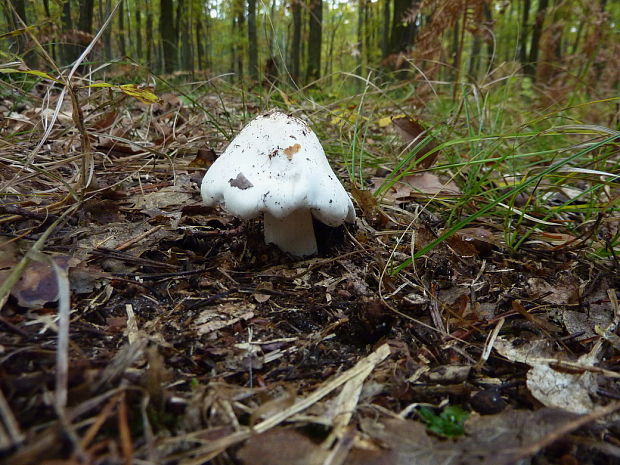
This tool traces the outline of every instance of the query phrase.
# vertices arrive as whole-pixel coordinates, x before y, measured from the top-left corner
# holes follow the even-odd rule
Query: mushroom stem
[[[282,250],[296,256],[309,256],[317,253],[317,245],[313,225],[312,216],[309,209],[300,209],[283,218],[277,218],[266,211],[264,213],[264,230],[265,244],[273,243]]]

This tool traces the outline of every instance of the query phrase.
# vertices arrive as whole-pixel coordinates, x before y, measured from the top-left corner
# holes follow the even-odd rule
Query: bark
[[[175,47],[177,47],[179,43],[179,40],[181,32],[181,26],[183,23],[183,15],[185,4],[185,0],[177,0],[177,10],[174,16],[174,33]]]
[[[80,14],[78,24],[78,29],[81,31],[91,34],[92,32],[93,16],[94,6],[94,0],[79,0],[80,10]]]
[[[195,32],[196,52],[197,56],[198,68],[202,70],[206,68],[205,56],[204,45],[206,39],[202,29],[202,18],[199,17],[196,21],[194,26]]]
[[[56,49],[55,45],[55,41],[50,41],[46,46],[48,54],[51,56],[54,61],[57,61]],[[51,14],[49,6],[49,0],[43,0],[45,15],[48,21],[51,21]]]
[[[364,26],[365,18],[367,15],[367,0],[358,0],[358,12],[357,35],[357,45],[358,61],[359,73],[363,78],[366,74],[364,56],[366,47],[364,43],[365,41]]]
[[[490,71],[493,67],[494,53],[494,42],[492,38],[492,33],[486,35],[486,43],[487,47],[486,60],[486,70]],[[492,27],[493,23],[493,18],[491,9],[488,3],[483,5],[483,10],[486,22],[489,27]]]
[[[106,61],[110,61],[112,57],[112,39],[111,28],[109,25],[103,33],[104,55]],[[112,10],[112,0],[105,0],[105,12],[103,10],[103,2],[104,0],[100,0],[99,6],[100,8],[100,22],[103,23]]]
[[[322,41],[322,17],[323,19],[322,9],[323,5],[322,0],[311,0],[310,9],[309,34],[308,41],[308,53],[307,76],[307,82],[311,82],[320,78]]]
[[[468,74],[474,82],[477,79],[479,67],[480,58],[480,54],[482,47],[482,40],[479,34],[476,34],[473,38],[471,49],[470,59],[468,69]]]
[[[242,39],[244,35],[245,17],[245,4],[244,0],[234,0],[232,20],[232,28],[234,40],[232,44],[231,67],[231,71],[239,81],[243,81],[244,70],[243,63],[243,52]]]
[[[146,18],[145,32],[146,46],[146,63],[150,68],[154,68],[153,57],[153,44],[154,40],[153,33],[153,15],[151,11],[147,9]]]
[[[193,45],[191,39],[191,28],[189,24],[190,18],[184,18],[182,22],[182,26],[180,36],[181,41],[182,45],[181,49],[182,65],[184,70],[191,71],[193,74],[194,68],[194,64],[193,66],[194,58]]]
[[[522,66],[527,66],[527,42],[529,34],[529,11],[531,7],[531,0],[523,0],[522,9],[523,7],[521,22],[519,53],[519,59]]]
[[[249,68],[250,78],[254,81],[258,81],[258,55],[256,21],[256,0],[248,0],[248,26],[249,60]]]
[[[383,16],[381,45],[382,55],[385,59],[390,53],[389,49],[390,23],[390,0],[383,0]]]
[[[159,26],[162,45],[162,50],[163,66],[164,72],[170,74],[176,69],[176,59],[177,45],[175,29],[173,2],[172,0],[160,0],[160,22]]]
[[[390,38],[389,53],[393,54],[405,52],[412,43],[415,33],[415,22],[405,23],[406,15],[410,8],[417,8],[421,0],[394,0],[394,10],[392,20],[392,26]]]
[[[301,0],[292,0],[292,4],[293,34],[291,48],[291,63],[290,72],[292,81],[296,84],[299,84],[300,70],[301,44],[302,15],[301,4]]]
[[[526,73],[535,78],[538,59],[540,39],[541,38],[548,4],[548,0],[539,0],[535,23],[532,32],[530,48],[529,60],[525,69]]]
[[[2,4],[4,15],[7,20],[8,32],[20,29],[24,27],[21,21],[28,26],[28,20],[26,12],[26,7],[25,0],[13,0],[12,3],[13,9],[11,9],[9,5],[4,2]],[[18,55],[23,57],[23,55],[26,51],[26,35],[21,34],[9,38],[11,46],[11,50]]]
[[[142,20],[141,5],[139,5],[134,14],[136,24],[135,29],[136,50],[137,54],[137,59],[142,62],[143,57],[143,53],[142,30]]]
[[[61,42],[61,64],[65,66],[69,65],[75,61],[79,55],[79,50],[75,43],[74,22],[73,24],[71,2],[70,0],[66,0],[63,4],[62,14],[61,19],[63,36]]]
[[[125,4],[124,0],[121,0],[119,7],[118,14],[118,28],[119,26],[118,35],[118,40],[120,53],[124,58],[127,54],[126,49],[125,32],[126,34],[125,27],[125,10],[124,6]]]

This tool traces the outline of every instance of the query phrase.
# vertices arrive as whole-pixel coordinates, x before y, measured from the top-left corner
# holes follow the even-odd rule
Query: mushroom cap
[[[268,212],[276,218],[283,218],[300,209],[309,209],[315,218],[331,227],[341,225],[344,221],[351,222],[355,220],[355,211],[351,200],[330,166],[318,138],[310,128],[301,120],[277,111],[273,111],[256,117],[236,136],[205,174],[201,187],[202,198],[207,205],[221,204],[228,212],[244,219],[254,218],[262,212]]]

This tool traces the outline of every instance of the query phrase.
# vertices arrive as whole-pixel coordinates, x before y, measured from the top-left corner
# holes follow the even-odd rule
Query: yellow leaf
[[[153,104],[159,102],[160,98],[149,89],[151,88],[143,87],[145,88],[140,88],[134,84],[119,85],[119,89],[125,94],[135,98],[141,102],[147,104]]]
[[[53,81],[60,84],[64,85],[65,84],[61,81],[44,72],[36,70],[21,70],[10,68],[0,68],[0,72],[7,74],[14,73],[27,74],[32,75]]]
[[[377,125],[382,128],[389,126],[392,122],[392,117],[390,116],[388,116],[377,120]]]
[[[117,86],[103,82],[100,83],[96,83],[86,86],[83,87],[85,88],[112,88]]]

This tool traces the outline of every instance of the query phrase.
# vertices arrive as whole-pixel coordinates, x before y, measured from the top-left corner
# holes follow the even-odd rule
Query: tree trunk
[[[154,42],[153,29],[153,15],[150,8],[150,2],[146,1],[146,19],[145,30],[146,52],[146,63],[149,68],[154,69],[155,67],[153,61],[153,46]]]
[[[531,0],[524,0],[522,6],[523,8],[521,22],[520,38],[519,53],[519,58],[521,65],[525,67],[527,64],[527,45],[529,26],[529,11],[531,7]]]
[[[322,39],[322,9],[323,5],[322,0],[311,0],[310,9],[309,34],[308,41],[308,53],[307,76],[307,82],[311,82],[320,79],[321,61]]]
[[[190,24],[191,18],[185,17],[182,22],[182,26],[180,34],[181,44],[182,44],[181,51],[182,65],[184,70],[191,71],[193,74],[194,68],[194,60],[193,45],[191,39],[191,28]]]
[[[539,2],[535,22],[533,27],[530,48],[529,61],[525,69],[526,73],[533,78],[535,78],[538,59],[540,38],[541,38],[548,4],[548,0],[539,0]]]
[[[410,44],[412,42],[415,30],[415,22],[405,23],[405,17],[409,9],[418,7],[420,0],[394,0],[394,10],[392,20],[392,26],[390,38],[389,54],[395,54],[405,52]]]
[[[122,57],[126,57],[127,53],[126,49],[125,32],[125,11],[124,4],[126,3],[122,0],[120,2],[118,14],[118,24],[119,28],[118,33],[118,40],[120,53]]]
[[[49,41],[47,46],[46,46],[48,53],[52,58],[55,61],[57,61],[55,42],[53,41]],[[51,14],[49,6],[49,0],[43,0],[44,9],[47,20],[51,22]]]
[[[471,51],[468,69],[468,74],[473,81],[477,80],[480,58],[480,54],[482,46],[482,40],[479,34],[474,35],[472,42]]]
[[[256,0],[248,0],[248,32],[249,54],[249,68],[250,78],[254,81],[258,81],[259,77],[258,60],[258,54],[256,22]]]
[[[176,69],[176,37],[174,23],[174,17],[173,0],[160,0],[160,20],[159,27],[162,44],[163,60],[163,68],[165,73],[170,74]]]
[[[233,0],[232,23],[231,22],[232,34],[233,40],[231,46],[231,59],[230,66],[231,72],[238,81],[242,81],[244,72],[243,65],[243,48],[242,43],[244,35],[245,15],[245,0]]]
[[[141,4],[136,9],[134,15],[136,24],[135,27],[135,31],[136,49],[137,55],[136,59],[141,63],[144,57],[143,54],[142,31],[142,19]]]
[[[79,55],[79,51],[75,43],[74,23],[73,23],[71,7],[71,0],[66,0],[63,4],[62,15],[61,19],[63,36],[61,42],[62,43],[61,50],[61,64],[65,66],[69,65],[75,61]]]
[[[390,0],[383,0],[383,16],[381,45],[382,55],[385,59],[390,53],[389,47],[390,23]]]
[[[301,4],[301,0],[292,0],[291,9],[292,7],[293,31],[292,43],[290,48],[291,58],[291,68],[290,72],[293,83],[297,85],[299,84],[300,70],[301,44],[302,15]]]
[[[494,49],[495,45],[492,39],[493,31],[491,31],[487,36],[485,41],[487,46],[486,49],[486,69],[489,73],[495,63],[493,63],[494,57]],[[487,23],[488,27],[492,27],[493,23],[493,18],[491,9],[488,3],[483,4],[483,11],[486,23]]]
[[[365,60],[364,62],[365,46],[364,21],[367,14],[367,0],[358,0],[358,11],[357,34],[357,43],[358,63],[359,73],[362,77],[366,77]],[[357,81],[360,83],[362,81]]]
[[[200,17],[196,19],[194,28],[195,30],[195,34],[196,50],[198,66],[199,70],[203,70],[206,69],[204,46],[206,39],[202,30],[202,18]]]
[[[94,7],[94,0],[79,0],[80,9],[80,13],[78,25],[78,30],[91,34],[92,32],[93,15]]]
[[[104,54],[105,61],[110,61],[112,57],[112,37],[111,26],[109,25],[106,29],[103,34]],[[112,5],[111,0],[105,0],[105,12],[103,9],[103,4],[104,0],[100,0],[99,5],[100,18],[100,22],[103,23],[112,10]]]
[[[13,0],[12,4],[14,11],[11,9],[9,4],[2,2],[2,7],[7,23],[8,28],[7,32],[15,31],[24,27],[17,17],[19,17],[24,24],[28,25],[28,19],[26,13],[25,0]],[[26,37],[23,33],[9,38],[9,40],[12,46],[12,51],[22,57],[26,50]]]

